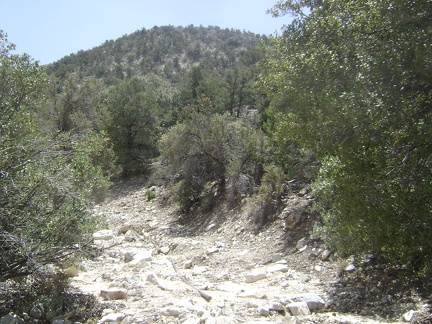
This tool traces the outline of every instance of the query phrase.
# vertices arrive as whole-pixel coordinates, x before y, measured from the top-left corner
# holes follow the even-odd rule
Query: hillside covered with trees
[[[166,186],[183,213],[193,214],[196,210],[210,211],[223,203],[237,209],[245,197],[254,197],[253,217],[257,231],[273,220],[283,207],[287,184],[294,181],[312,189],[315,212],[321,217],[314,230],[339,255],[361,256],[366,253],[379,255],[408,278],[430,278],[432,271],[432,116],[431,102],[432,82],[432,4],[428,1],[279,1],[271,11],[276,17],[289,14],[296,18],[277,36],[267,37],[241,31],[199,26],[178,27],[168,26],[140,30],[89,50],[70,55],[48,66],[40,66],[27,55],[15,55],[4,30],[0,35],[0,148],[2,155],[0,162],[0,284],[31,277],[58,286],[57,278],[46,279],[46,264],[57,264],[91,253],[91,234],[100,223],[89,214],[93,203],[103,201],[110,183],[125,177],[145,177],[149,183]]]

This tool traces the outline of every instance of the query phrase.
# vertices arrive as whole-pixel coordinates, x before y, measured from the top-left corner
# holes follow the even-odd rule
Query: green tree
[[[160,144],[162,164],[166,164],[166,176],[175,178],[177,182],[174,188],[174,192],[179,202],[186,210],[196,203],[208,201],[210,208],[215,198],[223,196],[229,192],[230,201],[234,203],[238,200],[241,194],[251,192],[258,180],[260,160],[263,148],[263,139],[261,133],[253,128],[246,120],[234,119],[216,113],[218,109],[207,97],[201,97],[193,104],[185,108],[186,117],[183,122],[174,126],[162,137]]]
[[[267,74],[260,82],[272,99],[272,106],[280,112],[286,141],[295,143],[316,152],[323,163],[314,187],[319,199],[317,206],[324,214],[324,229],[330,243],[344,252],[357,254],[368,251],[385,253],[395,263],[413,259],[420,260],[415,269],[432,270],[432,248],[429,234],[432,226],[432,147],[431,78],[432,72],[431,35],[432,9],[430,1],[294,1],[279,1],[272,11],[275,15],[292,14],[297,18],[284,29],[282,36],[275,38],[265,63]]]
[[[72,141],[67,133],[58,135],[41,131],[34,118],[41,100],[47,80],[44,70],[27,55],[11,54],[14,46],[7,41],[6,35],[0,32],[0,147],[2,157],[0,161],[0,236],[0,282],[10,279],[37,273],[41,266],[50,263],[57,263],[84,249],[89,240],[89,235],[95,226],[95,219],[90,217],[89,212],[93,190],[98,186],[103,186],[106,181],[100,168],[92,163],[103,146],[104,137],[100,136],[88,136]]]
[[[170,126],[174,117],[172,100],[175,92],[169,83],[154,75],[151,75],[144,78],[132,78],[121,83],[111,89],[107,99],[107,104],[110,114],[110,118],[107,128],[108,133],[114,145],[114,149],[117,156],[117,160],[125,175],[140,173],[145,173],[148,169],[148,165],[152,159],[158,156],[157,142],[164,128]]]

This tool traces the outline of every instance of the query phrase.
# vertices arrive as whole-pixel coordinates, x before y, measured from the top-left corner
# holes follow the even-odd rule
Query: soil
[[[97,296],[104,309],[97,322],[109,322],[108,317],[118,317],[114,321],[125,323],[386,323],[397,322],[410,311],[413,316],[408,320],[426,323],[430,318],[427,296],[414,287],[407,293],[404,286],[388,273],[384,281],[382,274],[385,269],[379,268],[381,275],[377,277],[373,275],[377,270],[374,258],[353,262],[349,259],[342,259],[333,253],[327,258],[322,254],[330,252],[321,240],[313,235],[312,229],[317,217],[305,209],[299,222],[293,229],[287,229],[283,218],[276,217],[274,221],[258,230],[250,212],[253,203],[251,198],[245,198],[240,208],[230,209],[221,203],[217,209],[210,212],[197,211],[187,216],[179,212],[179,208],[170,201],[168,191],[159,187],[148,188],[140,181],[118,182],[112,189],[110,198],[104,203],[94,208],[94,215],[105,220],[105,228],[113,231],[114,238],[94,241],[100,254],[77,265],[79,274],[70,278],[70,284],[78,291]],[[314,294],[325,300],[325,305],[308,315],[294,316],[289,311],[289,304],[297,295]],[[287,205],[304,201],[303,206],[308,206],[307,200],[313,199],[304,191],[290,194],[286,201]],[[118,289],[126,294],[119,299],[109,298],[103,291]],[[247,283],[246,276],[251,273],[265,274],[265,278]],[[144,252],[151,253],[151,257],[140,263],[134,262],[134,257]],[[307,244],[302,248],[296,245],[301,238]]]

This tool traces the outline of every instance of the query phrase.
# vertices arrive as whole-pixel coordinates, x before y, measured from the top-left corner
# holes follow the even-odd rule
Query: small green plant
[[[152,200],[156,197],[156,193],[154,189],[148,189],[146,192],[147,201],[151,201]]]

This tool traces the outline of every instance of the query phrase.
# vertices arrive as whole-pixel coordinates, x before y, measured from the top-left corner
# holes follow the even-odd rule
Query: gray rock
[[[169,246],[165,246],[159,249],[160,253],[165,254],[165,255],[169,253],[170,252],[170,248]]]
[[[114,299],[112,300],[126,299],[127,297],[127,291],[123,289],[109,289],[105,290],[101,290],[100,295],[102,297],[105,299],[109,300]]]
[[[260,305],[258,308],[258,313],[262,316],[269,316],[270,314],[270,308],[268,304],[263,304],[265,305]]]
[[[311,315],[310,310],[306,302],[299,301],[301,302],[294,302],[287,305],[287,307],[290,311],[292,315],[297,316]]]
[[[285,308],[280,302],[274,301],[269,304],[270,311],[271,310],[272,310],[276,311],[281,312],[285,311]]]
[[[103,230],[96,232],[92,235],[94,240],[109,240],[114,238],[114,234],[112,230]]]
[[[292,297],[292,300],[296,302],[305,302],[310,310],[312,311],[321,309],[325,307],[325,302],[321,297],[314,293],[306,293]]]
[[[123,319],[124,319],[126,315],[122,313],[111,313],[102,317],[98,322],[98,324],[109,323],[121,323]]]
[[[157,286],[163,290],[166,290],[166,288],[165,286],[161,280],[156,274],[152,273],[151,273],[147,275],[147,281]]]
[[[331,250],[327,250],[327,249],[323,251],[321,255],[321,260],[323,261],[327,261],[333,252]]]
[[[39,303],[39,304],[33,306],[29,312],[29,316],[35,319],[40,319],[42,318],[44,313],[44,309],[43,304]]]
[[[307,246],[308,241],[309,240],[305,237],[301,239],[297,242],[296,246],[297,250],[300,250],[306,246]]]
[[[265,271],[257,272],[256,270],[255,272],[251,272],[245,275],[245,279],[247,283],[253,283],[260,280],[268,278],[267,277],[267,275]]]
[[[277,253],[278,254],[274,254],[272,257],[272,258],[271,262],[274,263],[278,261],[282,260],[282,255]]]
[[[280,272],[284,272],[284,273],[288,271],[289,269],[287,265],[278,263],[273,265],[272,265],[267,268],[267,272],[269,273]]]
[[[19,324],[24,323],[24,320],[17,315],[13,313],[10,313],[0,318],[0,324]]]
[[[182,314],[182,310],[180,308],[172,306],[171,306],[163,308],[160,312],[162,314],[160,315],[169,316],[178,317]]]
[[[412,322],[414,319],[416,312],[413,310],[411,310],[407,312],[402,315],[402,320],[405,322]]]

